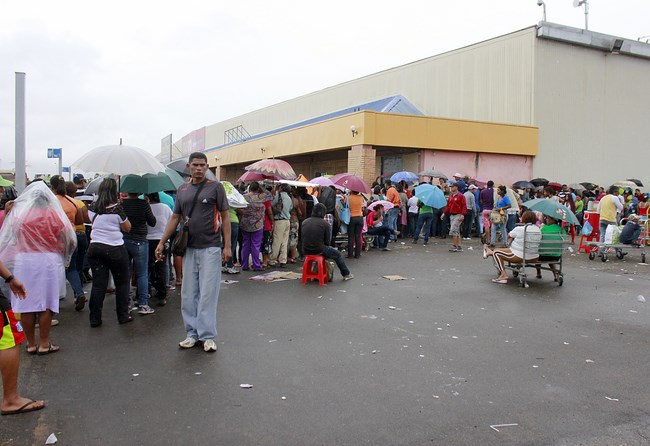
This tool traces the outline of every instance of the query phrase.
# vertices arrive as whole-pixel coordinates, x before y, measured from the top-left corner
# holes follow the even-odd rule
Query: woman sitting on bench
[[[527,210],[522,215],[521,222],[525,225],[517,226],[508,234],[509,248],[499,248],[492,250],[486,245],[484,246],[483,257],[492,256],[496,267],[499,273],[499,277],[492,279],[492,283],[507,284],[508,280],[508,276],[505,267],[505,263],[522,263],[525,257],[526,262],[533,262],[538,259],[538,252],[541,235],[540,229],[535,225],[537,218],[533,211]]]

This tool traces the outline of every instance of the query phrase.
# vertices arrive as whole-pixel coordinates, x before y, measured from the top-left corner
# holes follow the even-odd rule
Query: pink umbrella
[[[334,184],[331,179],[326,177],[321,176],[315,178],[309,181],[312,183],[318,184],[318,185],[327,187],[330,186],[334,186]]]
[[[335,185],[341,186],[353,191],[363,193],[370,194],[371,190],[364,180],[357,176],[352,174],[346,173],[348,174],[339,174],[332,177],[331,179]]]
[[[285,161],[278,159],[263,159],[245,167],[245,170],[254,172],[258,172],[270,176],[275,176],[281,179],[287,179],[292,180],[296,178],[297,176],[290,164]]]
[[[262,181],[265,180],[277,180],[281,178],[271,175],[266,175],[258,172],[248,171],[241,176],[237,181],[238,182]]]
[[[475,185],[479,187],[479,188],[483,188],[486,187],[488,181],[476,178],[470,178],[470,184],[475,183]]]
[[[394,206],[390,201],[384,200],[380,200],[373,202],[366,207],[369,209],[374,210],[375,207],[381,205],[386,210],[392,209]]]

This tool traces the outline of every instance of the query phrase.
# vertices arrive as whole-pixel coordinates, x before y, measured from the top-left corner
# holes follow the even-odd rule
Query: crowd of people
[[[189,156],[190,179],[176,191],[118,194],[118,182],[109,176],[103,179],[95,196],[85,195],[86,179],[77,174],[72,182],[55,175],[49,183],[34,181],[18,196],[9,188],[4,188],[0,217],[0,272],[5,284],[0,295],[0,308],[4,320],[0,348],[4,388],[2,415],[42,409],[45,403],[20,397],[17,388],[19,353],[16,347],[26,340],[26,354],[47,355],[61,350],[52,340],[49,333],[69,282],[76,311],[83,311],[88,301],[90,327],[97,328],[103,324],[103,304],[107,293],[115,293],[116,320],[120,325],[133,321],[133,311],[144,317],[156,313],[152,305],[165,306],[169,291],[181,286],[181,311],[187,337],[178,346],[187,349],[201,344],[205,352],[216,352],[218,296],[221,273],[238,274],[242,271],[259,272],[303,261],[306,255],[321,255],[336,264],[344,281],[354,278],[345,260],[360,258],[365,250],[392,251],[388,244],[401,240],[427,245],[431,237],[450,238],[450,253],[463,252],[463,242],[479,236],[484,246],[483,256],[493,258],[498,274],[493,283],[507,283],[505,264],[536,260],[539,255],[534,245],[544,237],[555,237],[564,233],[559,220],[525,209],[523,203],[536,197],[552,200],[574,212],[582,226],[584,212],[597,200],[602,234],[608,224],[618,224],[623,217],[629,221],[621,238],[634,243],[639,236],[639,216],[648,216],[648,196],[636,190],[613,188],[578,191],[565,186],[517,190],[489,181],[483,185],[456,172],[454,179],[432,178],[426,181],[444,196],[445,206],[435,207],[417,195],[413,183],[384,181],[378,178],[368,195],[334,185],[316,187],[252,181],[235,186],[243,196],[244,206],[230,206],[223,183],[206,179],[207,157],[198,151]],[[88,299],[82,284],[93,281]],[[182,245],[182,254],[173,254],[170,246]],[[530,246],[524,251],[523,236]]]

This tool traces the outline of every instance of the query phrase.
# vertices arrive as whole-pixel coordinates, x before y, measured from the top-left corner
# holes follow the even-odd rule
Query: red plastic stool
[[[322,255],[306,255],[303,266],[302,277],[302,284],[304,285],[309,280],[318,280],[320,286],[324,285],[328,280],[328,274],[324,256]],[[312,272],[312,262],[316,262],[317,268],[317,272]]]

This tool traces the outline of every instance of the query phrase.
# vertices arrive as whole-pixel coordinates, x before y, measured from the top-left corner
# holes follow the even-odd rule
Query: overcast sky
[[[58,163],[47,159],[47,147],[62,147],[66,166],[94,147],[118,143],[121,137],[126,145],[138,146],[156,155],[160,150],[160,139],[172,132],[174,141],[195,129],[343,82],[531,26],[542,20],[542,8],[533,0],[328,0],[291,0],[101,1],[3,1],[0,16],[0,169],[14,169],[15,125],[15,72],[26,72],[26,137],[28,174],[56,172]],[[650,0],[590,0],[589,30],[635,39],[650,34]],[[584,7],[574,8],[571,0],[546,0],[547,21],[584,28]]]

